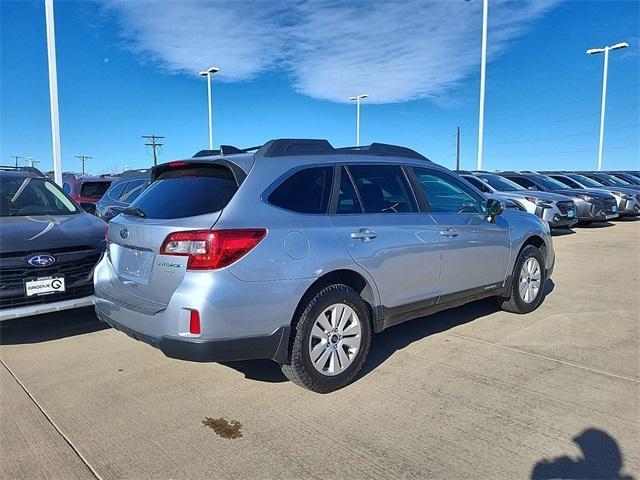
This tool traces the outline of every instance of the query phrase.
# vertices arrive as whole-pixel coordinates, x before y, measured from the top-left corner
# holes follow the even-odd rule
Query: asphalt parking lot
[[[340,478],[612,478],[624,475],[640,476],[640,355],[639,344],[640,322],[640,221],[629,220],[579,229],[554,238],[557,255],[556,270],[541,308],[526,317],[499,312],[492,301],[481,301],[389,329],[375,339],[364,373],[352,386],[328,395],[315,394],[288,383],[275,364],[259,361],[224,364],[195,364],[165,358],[161,353],[99,323],[90,309],[15,320],[1,324],[0,478]]]

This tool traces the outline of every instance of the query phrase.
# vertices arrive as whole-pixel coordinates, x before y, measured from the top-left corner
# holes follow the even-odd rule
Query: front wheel
[[[511,281],[510,297],[499,297],[498,302],[501,308],[506,311],[523,314],[528,313],[536,309],[542,301],[545,282],[546,282],[546,272],[544,266],[544,259],[539,249],[532,245],[528,245],[521,252],[516,261]]]
[[[371,338],[371,328],[369,308],[356,291],[345,285],[338,284],[329,286],[321,290],[311,299],[297,319],[290,359],[290,364],[281,366],[283,372],[293,383],[318,393],[326,393],[339,389],[351,382],[360,370],[368,354]]]

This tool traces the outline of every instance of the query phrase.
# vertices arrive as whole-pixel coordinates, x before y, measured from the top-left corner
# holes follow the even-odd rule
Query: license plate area
[[[155,254],[153,251],[142,249],[110,244],[110,256],[116,273],[121,280],[127,280],[137,283],[148,284],[150,280]]]
[[[54,276],[25,279],[24,284],[26,297],[46,295],[64,292],[66,288],[65,283],[65,279],[63,275],[54,275]]]

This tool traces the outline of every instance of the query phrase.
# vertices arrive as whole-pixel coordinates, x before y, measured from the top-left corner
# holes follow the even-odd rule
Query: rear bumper
[[[216,340],[205,340],[189,338],[171,337],[155,337],[138,332],[114,320],[103,313],[97,306],[96,313],[99,319],[107,323],[114,328],[137,340],[148,344],[160,350],[168,357],[182,360],[198,362],[218,362],[257,359],[269,359],[282,363],[287,359],[290,326],[282,326],[270,334],[247,337],[231,338]]]
[[[93,295],[74,299],[56,301],[56,302],[28,305],[0,310],[0,321],[3,321],[28,316],[43,314],[94,305],[95,300]]]

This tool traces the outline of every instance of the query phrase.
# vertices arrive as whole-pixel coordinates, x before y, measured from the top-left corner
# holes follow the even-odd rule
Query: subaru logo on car
[[[35,267],[46,267],[51,265],[56,262],[56,258],[50,255],[44,254],[40,254],[31,256],[27,259],[27,263]]]
[[[125,228],[124,228],[120,230],[120,235],[122,239],[124,239],[128,238],[129,234],[128,230]]]

